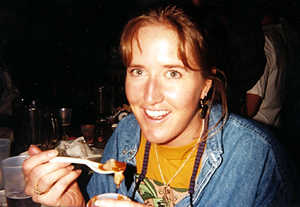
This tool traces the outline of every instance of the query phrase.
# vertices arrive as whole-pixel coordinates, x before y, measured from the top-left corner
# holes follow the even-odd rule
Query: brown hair
[[[162,8],[152,9],[145,13],[130,20],[124,27],[120,42],[120,50],[123,62],[126,67],[129,65],[132,59],[132,49],[133,41],[136,40],[139,47],[138,33],[140,28],[151,25],[161,25],[169,28],[176,32],[179,38],[178,49],[178,55],[185,67],[191,70],[197,70],[200,72],[204,79],[210,79],[214,81],[207,102],[209,108],[208,111],[209,112],[213,103],[220,102],[222,103],[222,116],[214,127],[215,129],[222,120],[221,129],[227,118],[228,111],[227,108],[227,102],[224,83],[225,82],[225,76],[219,69],[213,69],[214,64],[209,56],[208,47],[205,38],[208,34],[205,28],[201,27],[181,9],[175,6],[169,6]],[[187,55],[187,48],[189,51],[198,68],[192,68]],[[209,113],[206,113],[206,118],[207,118]],[[219,75],[223,76],[220,79]]]
[[[218,77],[219,73],[225,77],[223,73],[213,67],[213,64],[209,56],[208,47],[205,38],[207,31],[199,26],[180,9],[174,6],[168,6],[168,7],[152,10],[129,21],[125,27],[121,36],[120,48],[123,62],[126,67],[131,63],[132,57],[132,49],[133,41],[136,40],[139,48],[138,31],[143,27],[151,25],[161,25],[169,28],[176,32],[178,36],[178,55],[186,68],[199,71],[204,79],[209,79],[213,81],[212,86],[205,99],[205,105],[208,105],[208,111],[203,118],[205,118],[205,125],[208,125],[209,112],[214,102],[222,102],[222,115],[218,122],[211,128],[205,132],[198,147],[188,191],[190,195],[190,206],[193,206],[193,196],[194,192],[196,175],[208,136],[208,132],[213,132],[209,135],[212,136],[222,128],[227,118],[227,103],[225,91],[225,87],[221,78]],[[151,144],[148,140],[145,149],[142,170],[135,187],[131,198],[134,200],[135,194],[141,182],[146,175]],[[192,57],[198,68],[192,68],[189,60]],[[186,52],[188,49],[191,53]],[[220,126],[218,124],[222,122]]]

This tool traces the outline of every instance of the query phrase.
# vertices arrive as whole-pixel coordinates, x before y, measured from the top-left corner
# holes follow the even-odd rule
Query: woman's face
[[[178,47],[177,49],[178,41],[177,35],[174,31],[162,26],[153,25],[142,27],[139,31],[138,37],[140,45],[140,49],[136,40],[133,41],[132,60],[127,69],[126,82],[126,94],[132,110],[140,125],[142,132],[150,142],[174,146],[178,146],[185,145],[191,142],[193,138],[199,137],[202,122],[197,113],[200,98],[204,98],[208,91],[211,85],[211,81],[203,79],[199,71],[194,71],[187,69],[177,55]],[[186,55],[191,58],[191,53]],[[194,66],[192,61],[190,60],[191,65]]]

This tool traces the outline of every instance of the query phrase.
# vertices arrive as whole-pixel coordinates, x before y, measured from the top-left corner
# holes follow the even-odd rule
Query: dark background
[[[119,36],[123,26],[136,10],[143,9],[158,2],[191,2],[191,0],[0,0],[0,56],[10,71],[14,82],[26,104],[30,103],[33,99],[37,101],[38,105],[57,107],[69,106],[75,109],[81,109],[80,113],[74,109],[74,115],[81,119],[92,120],[91,116],[82,117],[90,107],[95,107],[97,96],[97,88],[104,85],[106,89],[106,97],[113,99],[115,107],[127,102],[124,96],[124,69],[120,61],[118,53]],[[243,17],[252,17],[258,15],[264,10],[270,10],[285,18],[293,25],[296,30],[300,31],[300,0],[201,0],[216,12],[223,11],[228,15],[232,15],[237,20],[242,21]],[[297,130],[300,125],[299,67],[295,67],[288,80],[290,87],[289,112],[286,116],[289,121],[284,132],[289,136],[287,140],[297,156],[297,148],[294,142],[299,139]]]
[[[119,34],[122,27],[127,18],[128,11],[136,7],[128,3],[124,4],[125,1],[101,1],[97,0],[81,1],[61,0],[57,1],[9,0],[1,0],[0,19],[0,29],[1,51],[0,53],[9,69],[15,82],[23,97],[27,100],[36,99],[41,103],[63,105],[69,105],[73,103],[75,99],[80,101],[92,98],[98,85],[109,84],[120,84],[119,70],[122,70],[117,51]],[[117,10],[116,3],[122,10]]]
[[[1,0],[0,7],[0,55],[12,74],[13,79],[23,98],[29,103],[33,98],[40,104],[52,105],[60,107],[76,105],[80,106],[94,102],[97,95],[97,87],[101,85],[114,86],[122,91],[124,76],[124,70],[118,54],[118,47],[120,31],[127,20],[137,10],[146,8],[158,2],[165,2],[169,0],[89,0],[85,1],[81,0]],[[298,13],[300,1],[291,0],[204,0],[211,7],[219,9],[224,7],[228,15],[235,15],[238,19],[239,15],[255,16],[262,10],[266,8],[270,9],[289,19],[298,29],[300,18]],[[192,2],[188,0],[171,0],[176,3]],[[109,95],[113,96],[121,91],[113,92]],[[119,102],[124,102],[123,96]]]

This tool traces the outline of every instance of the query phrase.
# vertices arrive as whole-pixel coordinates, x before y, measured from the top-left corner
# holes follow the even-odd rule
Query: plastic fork
[[[70,157],[65,157],[59,156],[50,160],[50,162],[55,162],[53,163],[61,162],[66,163],[83,164],[87,166],[92,170],[97,173],[102,174],[112,174],[116,172],[112,169],[113,170],[107,170],[103,168],[103,166],[104,164],[89,160],[85,159]]]

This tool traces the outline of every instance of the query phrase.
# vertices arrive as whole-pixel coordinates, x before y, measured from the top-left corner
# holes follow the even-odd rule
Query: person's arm
[[[272,42],[268,36],[265,36],[265,52],[267,60],[267,64],[266,64],[264,73],[257,82],[251,89],[247,91],[245,99],[245,109],[244,113],[251,118],[255,116],[257,113],[259,109],[266,94],[267,87],[271,87],[271,89],[274,88],[272,80],[278,76],[278,75],[274,74],[278,72],[278,70],[276,64],[276,54],[274,46]]]
[[[255,116],[257,113],[259,109],[262,102],[262,98],[260,96],[253,94],[248,94],[247,92],[246,97],[246,105],[245,112],[247,116],[251,118]]]

